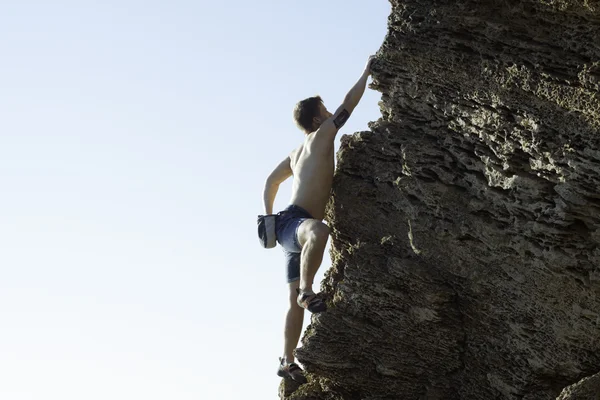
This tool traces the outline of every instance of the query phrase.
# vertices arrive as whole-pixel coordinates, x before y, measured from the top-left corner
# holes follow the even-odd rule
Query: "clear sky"
[[[288,298],[282,250],[262,250],[256,235],[256,216],[262,212],[262,192],[265,177],[304,138],[291,119],[295,102],[319,93],[333,112],[360,74],[369,55],[375,53],[384,39],[390,6],[386,0],[368,1],[259,1],[24,0],[0,2],[0,400],[276,399],[279,379],[275,374],[283,345],[282,328]],[[341,134],[367,129],[367,122],[379,118],[379,93],[368,90]],[[282,184],[274,209],[283,209],[289,202],[291,183]],[[326,256],[318,281],[331,263]]]

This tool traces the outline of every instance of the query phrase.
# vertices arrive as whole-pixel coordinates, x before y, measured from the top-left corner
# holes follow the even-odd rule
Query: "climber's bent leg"
[[[312,294],[314,293],[312,288],[314,277],[322,261],[324,252],[330,232],[329,227],[321,221],[314,219],[306,219],[298,228],[298,242],[302,248],[300,268],[300,291],[304,293]]]

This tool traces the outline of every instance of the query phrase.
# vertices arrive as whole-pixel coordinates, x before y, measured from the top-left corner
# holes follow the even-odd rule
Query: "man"
[[[363,95],[374,56],[370,56],[362,75],[346,96],[341,106],[332,114],[327,110],[319,96],[313,97],[300,101],[294,109],[294,118],[297,125],[305,134],[304,143],[279,164],[267,178],[264,191],[264,206],[266,214],[272,214],[273,203],[280,184],[292,175],[294,176],[291,205],[278,214],[275,225],[277,240],[283,248],[287,263],[287,275],[289,287],[289,308],[286,315],[284,337],[284,351],[277,374],[282,377],[290,378],[301,383],[306,382],[303,372],[294,361],[294,351],[300,338],[304,316],[304,308],[314,313],[325,311],[327,306],[313,291],[313,279],[321,263],[329,235],[329,227],[323,223],[326,205],[329,199],[334,172],[334,140],[338,131],[346,122]]]

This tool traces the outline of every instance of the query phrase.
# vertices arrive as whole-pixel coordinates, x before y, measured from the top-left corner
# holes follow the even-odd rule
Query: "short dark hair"
[[[313,129],[313,118],[320,116],[320,109],[319,104],[323,104],[323,101],[319,95],[302,100],[297,103],[294,109],[294,120],[298,127],[303,130],[307,133],[310,133]]]

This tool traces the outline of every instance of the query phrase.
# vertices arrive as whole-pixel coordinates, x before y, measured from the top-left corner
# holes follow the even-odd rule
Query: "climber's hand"
[[[375,55],[371,55],[368,60],[365,67],[365,72],[369,74],[371,73],[371,67],[374,59],[375,61],[376,57]]]

